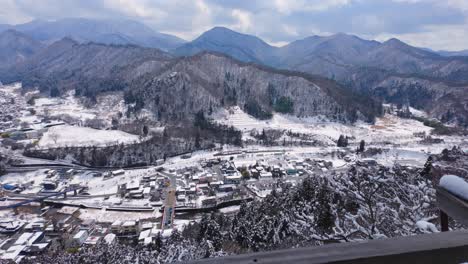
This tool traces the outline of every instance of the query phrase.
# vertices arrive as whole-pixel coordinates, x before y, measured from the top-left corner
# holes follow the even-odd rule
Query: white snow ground
[[[372,143],[376,144],[388,142],[395,142],[401,143],[414,141],[414,132],[425,132],[428,134],[432,128],[425,126],[420,122],[412,119],[403,119],[393,115],[386,115],[378,119],[374,125],[362,122],[358,122],[353,125],[343,124],[326,120],[320,117],[308,118],[299,118],[294,116],[274,113],[272,120],[258,120],[244,112],[238,107],[234,107],[227,110],[222,109],[212,115],[213,119],[220,123],[232,126],[244,132],[244,137],[248,137],[249,132],[254,130],[260,131],[264,129],[289,130],[293,132],[314,135],[318,139],[331,146],[336,144],[336,141],[340,135],[345,135],[355,137],[357,141],[363,139],[368,143]]]
[[[121,144],[122,143],[127,144],[134,143],[139,141],[139,136],[116,130],[99,130],[91,128],[65,125],[51,127],[43,136],[38,143],[39,148],[67,147],[82,146],[101,146]]]

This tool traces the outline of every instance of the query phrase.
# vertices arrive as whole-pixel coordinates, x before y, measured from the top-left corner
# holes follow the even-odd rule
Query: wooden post
[[[440,213],[441,230],[442,232],[446,232],[449,231],[448,222],[448,216],[444,211],[440,210],[439,209]]]

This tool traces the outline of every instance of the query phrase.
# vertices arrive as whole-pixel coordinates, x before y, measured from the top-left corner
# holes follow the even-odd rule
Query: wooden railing
[[[440,210],[441,226],[442,231],[448,231],[448,218],[449,216],[456,220],[456,221],[468,226],[468,202],[460,198],[441,187],[436,187],[436,191],[437,203]]]
[[[220,258],[204,259],[191,262],[191,263],[222,264],[245,264],[268,263],[278,264],[282,263],[291,264],[344,263],[358,264],[391,263],[409,263],[413,264],[440,263],[468,263],[468,230],[459,230],[459,231],[435,233],[403,237],[337,244],[332,244],[316,247],[290,249],[256,253],[231,256]],[[448,231],[448,216],[452,217],[457,221],[468,226],[468,202],[442,188],[436,187],[437,202],[441,212],[441,223],[443,231]]]
[[[341,263],[361,264],[380,263],[398,264],[409,263],[413,264],[440,263],[459,263],[468,262],[468,230],[460,231],[446,232],[385,239],[373,240],[365,242],[354,242],[338,244],[333,244],[315,247],[290,249],[231,256],[222,258],[204,259],[191,262],[192,263],[220,264],[224,263],[229,264],[245,264],[266,263],[281,264],[279,263],[294,264]]]

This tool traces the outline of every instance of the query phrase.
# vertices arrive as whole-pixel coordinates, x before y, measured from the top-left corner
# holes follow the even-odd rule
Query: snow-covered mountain
[[[17,25],[6,25],[0,26],[0,32],[2,29],[14,29],[30,36],[36,40],[47,43],[51,43],[65,37],[70,37],[80,42],[95,42],[109,44],[131,44],[167,50],[175,48],[186,41],[172,35],[157,32],[142,23],[130,20],[103,20],[79,18],[66,18],[55,21],[50,21],[34,20],[28,23]]]
[[[468,124],[464,114],[468,109],[458,95],[460,90],[462,95],[468,88],[468,59],[462,56],[452,57],[441,56],[435,52],[411,46],[397,39],[391,39],[382,43],[377,41],[365,40],[355,36],[341,33],[326,37],[314,36],[293,42],[280,48],[270,46],[257,37],[238,33],[224,28],[215,28],[204,33],[197,39],[178,48],[175,53],[181,55],[190,55],[203,51],[214,51],[223,53],[243,61],[260,63],[269,66],[323,76],[337,81],[348,88],[372,95],[389,102],[401,104],[408,104],[429,111],[433,117],[450,116],[449,122],[459,124],[464,126]],[[436,88],[441,86],[448,87],[443,91]],[[438,104],[444,94],[444,104]],[[417,85],[417,89],[407,88]],[[439,110],[433,111],[436,104]],[[419,80],[416,85],[414,78]]]
[[[33,39],[26,35],[14,30],[6,30],[0,34],[0,68],[4,68],[23,62],[36,53],[44,47],[41,43]]]
[[[173,51],[175,54],[187,56],[193,55],[202,51],[213,51],[225,54],[242,61],[249,62],[263,63],[270,60],[276,51],[278,49],[271,46],[259,38],[258,37],[239,33],[224,27],[216,27],[208,31],[207,31],[194,40],[179,47]]]

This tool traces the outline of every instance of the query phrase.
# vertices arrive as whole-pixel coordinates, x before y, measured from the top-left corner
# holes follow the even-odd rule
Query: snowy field
[[[2,109],[8,111],[15,119],[16,124],[28,123],[28,127],[36,129],[43,128],[42,120],[45,117],[52,120],[61,120],[71,124],[78,124],[82,125],[91,120],[98,119],[109,127],[113,118],[121,118],[122,114],[126,112],[126,107],[123,97],[123,93],[117,92],[102,94],[96,97],[97,102],[92,107],[88,107],[83,99],[75,96],[74,90],[68,92],[60,97],[51,98],[40,94],[38,90],[30,90],[23,94],[21,82],[9,85],[0,85],[0,95],[4,95],[0,100],[0,106],[7,103],[6,99],[8,99],[8,104],[12,98],[15,105],[10,109]]]
[[[65,125],[51,127],[43,136],[38,143],[39,148],[69,147],[80,146],[100,146],[135,143],[139,141],[139,137],[122,131],[114,130],[99,130],[91,128]]]
[[[161,213],[157,212],[158,213],[148,212],[132,212],[110,211],[94,209],[80,209],[79,212],[80,212],[79,217],[82,220],[94,220],[100,223],[112,223],[117,220],[124,221],[141,220],[153,218],[157,218],[161,217]]]
[[[40,97],[35,100],[34,107],[38,114],[44,115],[48,115],[52,117],[70,119],[82,122],[96,118],[101,119],[110,123],[113,117],[119,112],[123,113],[125,110],[125,104],[121,93],[105,94],[97,97],[97,103],[91,108],[85,106],[80,99],[74,96],[74,91],[70,91],[62,97],[51,98],[49,97]]]
[[[413,133],[422,132],[429,133],[432,128],[425,126],[419,121],[408,119],[404,119],[391,115],[387,115],[377,119],[375,125],[359,122],[353,125],[348,125],[335,122],[326,121],[322,118],[299,118],[294,116],[274,113],[272,120],[258,120],[244,112],[238,107],[234,107],[228,110],[223,109],[212,115],[213,119],[220,123],[232,126],[244,132],[244,139],[253,130],[261,131],[263,129],[270,129],[283,130],[312,135],[324,143],[333,146],[340,135],[347,135],[356,138],[357,141],[363,139],[369,143],[383,143],[387,141],[394,143],[405,143],[414,141]]]

